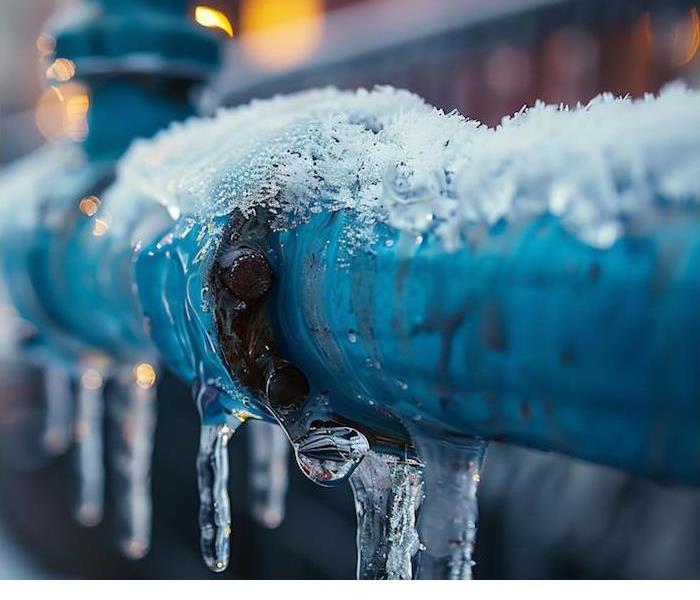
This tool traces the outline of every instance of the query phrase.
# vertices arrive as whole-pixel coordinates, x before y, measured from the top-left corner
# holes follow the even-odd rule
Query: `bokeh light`
[[[281,70],[288,69],[303,62],[312,55],[322,40],[324,24],[324,6],[322,0],[243,0],[240,7],[240,42],[246,57],[253,63],[262,68],[273,70]]]

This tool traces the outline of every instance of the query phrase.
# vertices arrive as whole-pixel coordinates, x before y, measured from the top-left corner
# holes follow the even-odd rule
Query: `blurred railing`
[[[584,102],[603,91],[637,96],[659,90],[663,83],[675,79],[700,80],[698,0],[504,0],[490,2],[387,0],[374,2],[363,2],[328,13],[323,19],[316,45],[306,58],[283,68],[265,68],[250,58],[245,33],[231,44],[224,69],[201,102],[206,112],[220,105],[235,106],[251,99],[326,85],[347,88],[387,84],[409,89],[446,111],[453,109],[490,125],[538,99],[554,103]]]

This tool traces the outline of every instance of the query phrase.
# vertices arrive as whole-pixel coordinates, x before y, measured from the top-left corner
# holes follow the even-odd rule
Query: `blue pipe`
[[[280,258],[276,268],[279,280],[272,310],[276,330],[288,356],[318,387],[328,389],[348,406],[377,405],[411,427],[444,435],[469,435],[561,452],[654,478],[697,485],[700,479],[700,444],[700,278],[700,231],[697,209],[683,209],[645,235],[625,237],[605,251],[576,240],[548,215],[518,226],[495,226],[479,244],[448,254],[430,234],[421,241],[382,227],[375,245],[352,256],[352,269],[336,268],[345,251],[338,241],[352,214],[321,214],[306,224],[275,236],[274,245]]]
[[[84,353],[102,352],[118,360],[131,361],[136,357],[153,356],[157,353],[143,327],[140,309],[132,288],[131,270],[134,234],[154,238],[172,223],[166,211],[156,203],[145,203],[132,213],[116,202],[106,207],[102,195],[113,181],[116,162],[135,138],[149,137],[172,122],[180,121],[193,114],[192,89],[208,77],[219,62],[219,41],[215,33],[197,26],[187,13],[186,0],[140,2],[117,0],[87,3],[51,32],[55,37],[55,57],[73,61],[77,78],[89,87],[88,135],[81,143],[46,149],[42,161],[29,157],[25,167],[16,167],[16,179],[36,181],[35,185],[16,188],[9,184],[8,191],[30,188],[21,199],[9,200],[2,224],[2,265],[10,298],[22,317],[36,326],[39,335],[24,345],[30,355],[72,369]],[[100,206],[91,215],[81,212],[80,199],[95,195]],[[48,170],[36,173],[37,163],[45,163]],[[100,220],[103,231],[95,232],[95,220]]]
[[[356,215],[349,211],[321,212],[295,228],[267,235],[267,254],[277,278],[267,310],[281,355],[299,367],[309,379],[312,394],[329,393],[336,414],[387,436],[407,440],[406,429],[504,440],[562,452],[658,478],[698,484],[698,426],[698,351],[700,344],[696,278],[698,255],[697,211],[690,208],[667,209],[652,230],[622,237],[606,251],[578,241],[552,216],[492,226],[485,238],[448,252],[430,230],[419,236],[376,224],[377,242],[350,255],[341,241]],[[185,381],[201,384],[209,392],[201,397],[204,423],[224,421],[227,413],[268,418],[265,401],[238,383],[225,364],[212,309],[211,271],[230,214],[204,220],[172,214],[148,195],[141,197],[127,185],[114,187],[97,213],[82,221],[71,195],[61,209],[72,216],[66,233],[16,228],[14,234],[34,241],[26,257],[10,257],[8,262],[27,266],[50,330],[69,331],[82,345],[132,357],[139,352],[154,352],[149,333],[165,362]],[[149,95],[122,83],[97,87],[111,111],[92,132],[96,168],[104,145],[135,112],[143,115],[133,125],[145,135],[164,118],[183,116],[185,104],[170,103],[166,94]],[[114,219],[106,235],[94,235],[94,218]]]
[[[393,439],[399,446],[415,433],[437,436],[467,436],[495,439],[560,452],[662,480],[699,484],[700,375],[697,366],[700,344],[697,266],[700,258],[697,199],[671,202],[660,188],[635,214],[639,221],[606,249],[591,243],[545,208],[534,216],[498,220],[481,236],[482,223],[464,227],[462,244],[450,251],[430,226],[419,234],[379,222],[367,238],[376,240],[366,248],[344,243],[350,232],[365,228],[365,216],[349,209],[320,211],[298,225],[245,240],[265,251],[277,278],[266,308],[278,354],[301,369],[309,381],[312,397],[330,397],[334,416],[380,439]],[[213,313],[212,280],[217,251],[225,244],[228,220],[236,218],[234,191],[231,212],[215,218],[187,217],[164,238],[146,248],[137,261],[136,273],[142,305],[153,325],[157,345],[165,360],[187,380],[206,380],[217,393],[210,415],[215,420],[228,411],[244,410],[265,418],[267,401],[261,389],[247,389],[227,367]],[[676,131],[678,142],[652,142],[651,153],[663,162],[688,156],[687,169],[696,162],[695,143]],[[224,171],[202,187],[217,199],[226,187],[218,184]],[[555,168],[541,189],[566,175]],[[488,136],[475,143],[474,157],[489,140]],[[488,190],[508,182],[483,183]],[[672,174],[670,166],[653,166]],[[526,192],[529,181],[518,182]]]

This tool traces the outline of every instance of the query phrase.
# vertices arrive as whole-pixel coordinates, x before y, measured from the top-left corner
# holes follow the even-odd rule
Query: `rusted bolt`
[[[273,409],[288,410],[299,408],[305,401],[309,394],[310,390],[307,378],[298,368],[291,364],[286,362],[281,362],[273,366],[268,373],[265,383],[265,393]]]
[[[245,301],[252,301],[259,300],[268,292],[272,285],[274,275],[266,256],[259,250],[247,247],[241,247],[230,251],[225,257],[225,261],[222,265],[222,281],[226,288],[235,296]]]

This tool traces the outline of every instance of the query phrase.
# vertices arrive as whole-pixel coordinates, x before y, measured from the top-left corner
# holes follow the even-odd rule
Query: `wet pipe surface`
[[[239,425],[253,418],[277,422],[293,447],[299,467],[314,481],[328,486],[350,480],[356,498],[358,518],[358,576],[386,578],[470,578],[477,517],[476,495],[486,440],[493,438],[560,451],[663,479],[697,483],[698,432],[696,351],[698,346],[697,262],[700,258],[696,206],[692,203],[669,204],[660,195],[653,226],[631,231],[607,246],[589,242],[611,228],[577,234],[553,213],[467,229],[467,243],[447,251],[438,232],[376,222],[364,245],[344,243],[365,226],[363,213],[340,208],[316,211],[294,226],[280,229],[275,213],[262,205],[244,217],[235,210],[201,219],[179,213],[125,187],[135,211],[124,211],[109,228],[110,208],[116,215],[125,190],[107,191],[103,204],[76,233],[82,252],[69,252],[70,244],[58,244],[51,260],[90,281],[79,305],[105,308],[106,337],[96,337],[100,310],[67,323],[46,309],[49,322],[103,353],[76,351],[79,392],[77,436],[80,442],[81,499],[77,516],[88,526],[101,517],[102,491],[100,419],[106,381],[118,382],[128,401],[109,401],[117,422],[145,425],[123,429],[123,479],[124,551],[135,558],[147,551],[150,510],[147,497],[150,410],[155,370],[152,364],[120,365],[122,350],[139,347],[151,353],[150,334],[162,360],[191,385],[202,423],[197,465],[202,553],[211,570],[222,571],[229,562],[228,442]],[[405,164],[391,171],[390,192],[407,201],[406,211],[425,206],[435,189],[413,185]],[[34,271],[28,269],[33,300],[70,307],[73,294]],[[270,452],[260,460],[271,484],[286,458],[285,452]],[[259,511],[271,524],[279,520],[279,493],[261,494],[270,507]],[[351,113],[349,125],[370,139],[382,131]],[[43,330],[48,348],[71,349],[49,326]],[[108,300],[133,294],[134,283],[142,306]],[[38,222],[54,230],[39,202]],[[27,240],[33,240],[33,222],[23,221]],[[119,325],[128,323],[133,340],[122,334]],[[24,316],[32,320],[35,304],[28,303]],[[143,228],[144,209],[155,218]]]

